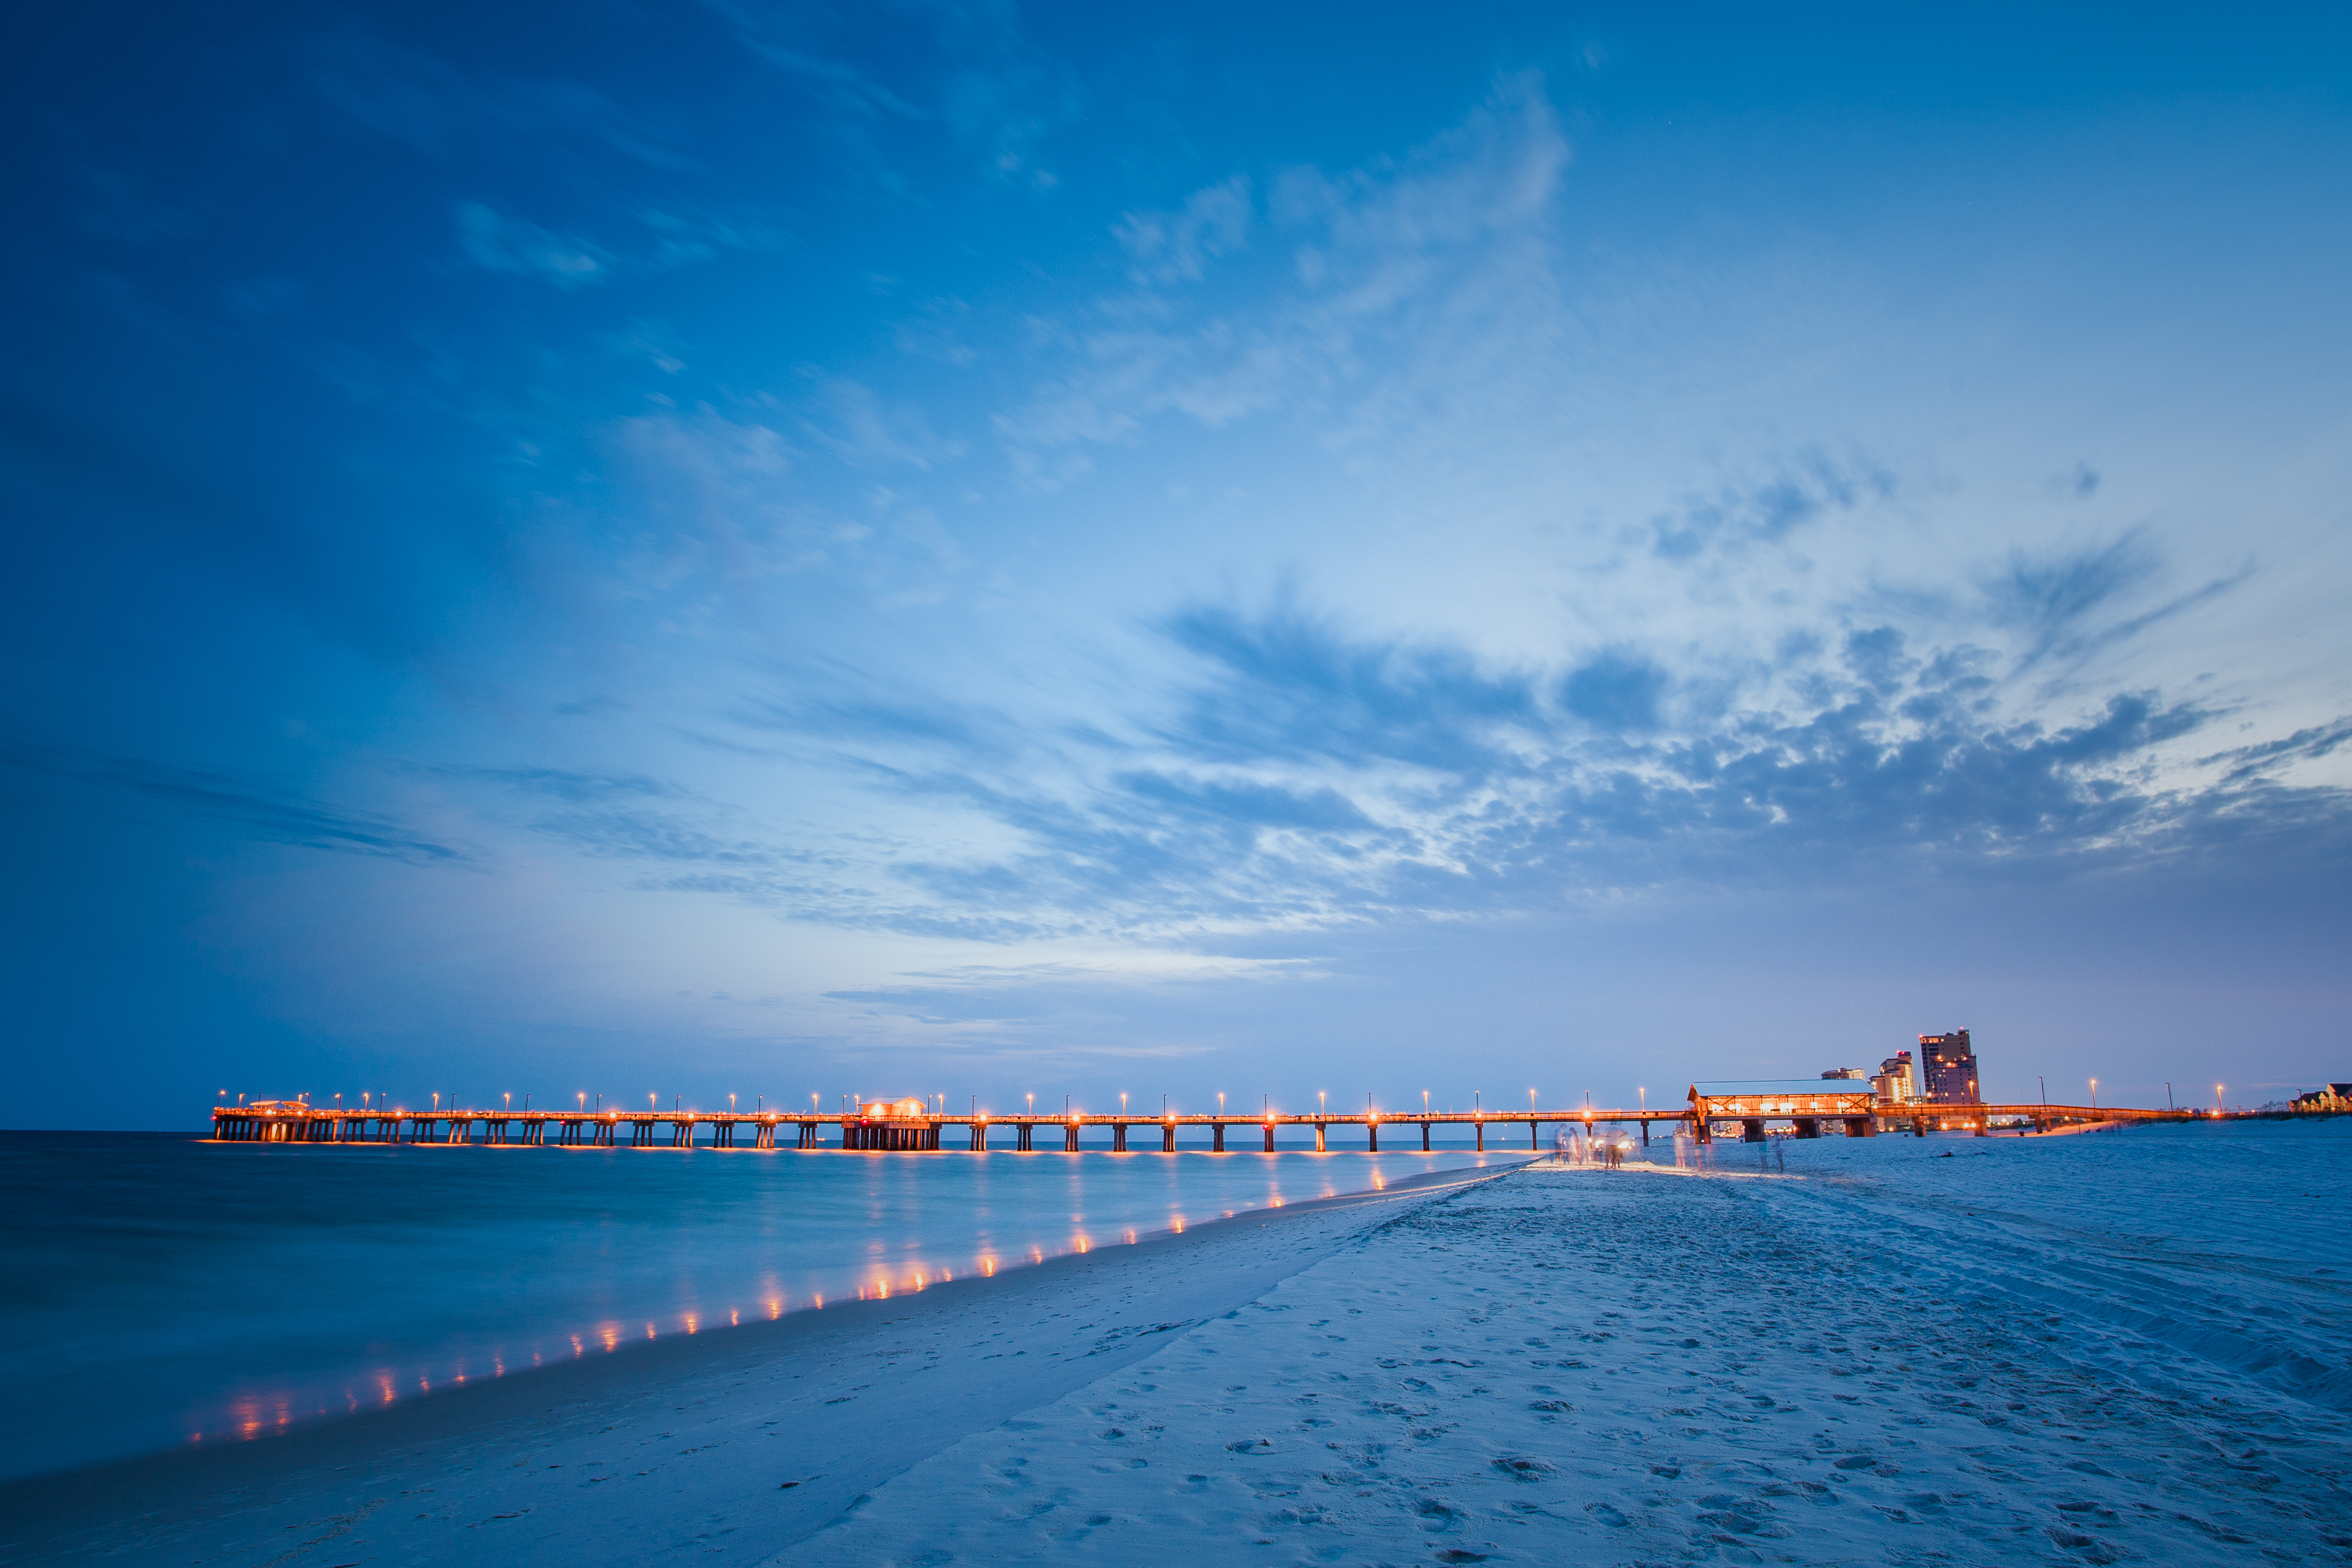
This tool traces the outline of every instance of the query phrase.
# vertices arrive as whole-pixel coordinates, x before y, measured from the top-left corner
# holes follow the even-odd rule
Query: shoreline
[[[352,1488],[476,1471],[486,1450],[533,1449],[610,1435],[615,1425],[704,1407],[704,1422],[806,1404],[807,1384],[874,1354],[878,1340],[1019,1343],[976,1359],[1024,1359],[1021,1374],[977,1377],[968,1364],[945,1413],[900,1386],[886,1398],[868,1382],[816,1405],[860,1404],[860,1430],[871,1435],[877,1404],[897,1405],[887,1443],[866,1442],[846,1468],[860,1479],[856,1489],[814,1484],[841,1465],[777,1491],[807,1490],[798,1503],[848,1505],[869,1480],[904,1468],[971,1428],[1059,1396],[1080,1362],[1090,1378],[1119,1363],[1122,1335],[1145,1351],[1150,1335],[1198,1321],[1211,1305],[1234,1306],[1318,1258],[1387,1206],[1423,1201],[1516,1171],[1517,1163],[1425,1173],[1377,1189],[1241,1212],[1234,1215],[884,1300],[849,1300],[706,1333],[677,1336],[421,1396],[390,1407],[318,1419],[262,1438],[173,1449],[0,1482],[0,1516],[11,1521],[0,1547],[12,1560],[51,1561],[127,1549],[126,1531],[149,1551],[173,1538],[235,1536],[263,1519],[336,1501],[338,1516],[376,1500],[350,1500]],[[1131,1319],[1105,1343],[1071,1338],[1120,1317]],[[830,1511],[786,1539],[821,1528]]]
[[[2151,1163],[2141,1192],[2085,1205],[2081,1163],[2108,1156],[2008,1142],[1971,1173],[1928,1158],[1772,1178],[1720,1171],[1667,1183],[1622,1179],[1638,1168],[1534,1167],[1366,1231],[1236,1312],[1168,1340],[1153,1355],[930,1457],[786,1559],[874,1567],[1154,1562],[1176,1542],[1208,1561],[1274,1563],[1849,1563],[2336,1561],[2352,1422],[2337,1247],[2290,1271],[2212,1257],[2211,1240],[2248,1241],[2279,1198],[2242,1183],[2199,1245],[2162,1252],[2144,1231],[2145,1188],[2197,1192],[2200,1177]],[[2337,1212],[2348,1165],[2342,1147],[2299,1176],[2305,1226]]]

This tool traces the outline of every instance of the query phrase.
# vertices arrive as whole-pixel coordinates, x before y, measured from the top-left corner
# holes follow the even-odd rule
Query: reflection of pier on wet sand
[[[1405,1210],[1496,1178],[1513,1163],[1415,1175],[1372,1192],[1296,1202],[890,1298],[834,1303],[710,1333],[670,1335],[337,1418],[294,1425],[292,1436],[200,1445],[56,1476],[0,1483],[6,1563],[241,1561],[497,1563],[552,1568],[705,1552],[719,1540],[758,1562],[823,1527],[922,1457],[1129,1365],[1197,1323],[1232,1314],[1280,1281]]]

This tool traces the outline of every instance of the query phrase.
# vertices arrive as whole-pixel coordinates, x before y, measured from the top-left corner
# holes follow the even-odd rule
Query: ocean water
[[[180,1136],[0,1132],[0,1478],[41,1473],[194,1442],[230,1441],[667,1334],[704,1332],[845,1300],[912,1290],[1265,1206],[1366,1190],[1429,1171],[1526,1158],[1505,1152],[1034,1153],[221,1144]]]

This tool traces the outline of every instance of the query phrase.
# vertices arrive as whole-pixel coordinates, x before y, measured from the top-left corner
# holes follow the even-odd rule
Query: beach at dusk
[[[2331,1219],[2352,1196],[2352,1134],[2341,1124],[2108,1131],[2086,1138],[1828,1141],[1774,1162],[1737,1147],[1705,1165],[1537,1163],[1421,1177],[1382,1194],[1274,1209],[968,1282],[646,1347],[282,1436],[7,1489],[15,1561],[286,1561],[602,1563],[711,1553],[749,1563],[1027,1563],[1077,1550],[1104,1562],[1152,1562],[1174,1542],[1227,1561],[1301,1562],[1874,1561],[1889,1552],[1981,1562],[2330,1560],[2352,1437],[2352,1247]]]
[[[1543,1565],[2352,1563],[2352,9],[1540,4],[1074,6],[1057,0],[90,1],[0,15],[0,1563],[260,1568],[517,1563]]]

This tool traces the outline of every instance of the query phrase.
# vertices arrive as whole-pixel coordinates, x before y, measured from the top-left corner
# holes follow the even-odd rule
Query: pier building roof
[[[1699,1081],[1692,1085],[1692,1094],[1709,1099],[1739,1096],[1802,1095],[1807,1096],[1852,1092],[1843,1087],[1853,1079],[1809,1078],[1805,1079]]]
[[[1875,1099],[1869,1083],[1840,1079],[1795,1079],[1722,1080],[1693,1083],[1688,1098],[1698,1115],[1740,1117],[1791,1116],[1807,1117],[1868,1114]]]

